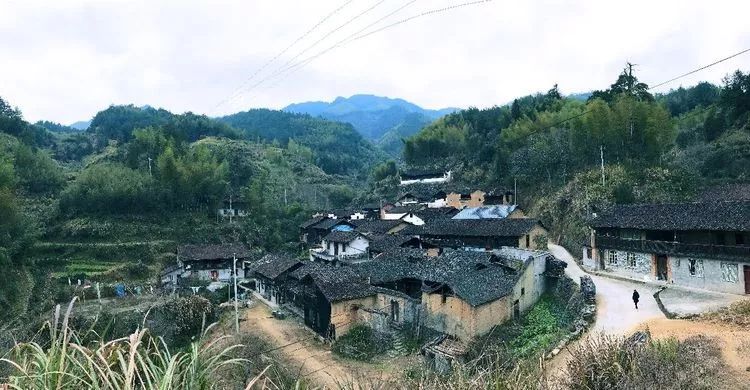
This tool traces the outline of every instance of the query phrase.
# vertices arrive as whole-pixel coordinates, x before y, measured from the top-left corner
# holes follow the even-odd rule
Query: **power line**
[[[268,76],[251,87],[245,92],[250,92],[256,87],[264,82],[284,73],[294,69],[298,70],[323,55],[336,48],[357,40],[362,39],[374,34],[397,26],[408,22],[418,18],[444,12],[450,11],[458,8],[490,2],[494,0],[479,0],[426,11],[390,24],[367,33],[362,34],[363,31],[411,4],[409,3],[392,12],[384,17],[353,34],[343,39],[332,46],[316,54],[290,65],[284,69],[281,69]],[[271,86],[274,86],[288,77],[292,73],[286,73],[288,74]]]
[[[235,95],[240,92],[242,88],[267,67],[294,46],[309,35],[330,18],[353,1],[354,0],[349,0],[344,3],[332,11],[312,27],[296,39],[272,58],[259,68],[254,71],[240,86],[231,93],[229,97],[221,101],[213,108],[214,110],[223,104],[235,98]]]
[[[702,67],[681,75],[674,78],[658,84],[651,87],[648,89],[650,90],[671,82],[687,76],[693,74],[710,67],[725,61],[743,54],[750,51],[750,48],[741,51],[730,56],[724,58],[712,63]]]
[[[366,14],[384,2],[386,0],[379,0],[372,5],[372,6],[357,14],[332,30],[327,33],[287,61],[275,70],[268,76],[249,87],[248,91],[250,91],[258,86],[270,78],[274,77],[280,73],[280,69],[283,69],[288,66],[291,62],[295,60],[327,38]],[[232,101],[244,93],[239,93],[228,101]]]

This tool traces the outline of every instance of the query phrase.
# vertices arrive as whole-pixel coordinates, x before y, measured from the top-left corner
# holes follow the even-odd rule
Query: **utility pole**
[[[514,186],[513,201],[514,205],[517,205],[517,178],[514,178]]]
[[[235,329],[237,334],[239,334],[239,320],[238,305],[237,282],[237,269],[236,265],[237,261],[236,252],[233,255],[233,260],[234,282],[234,298],[235,320]]]
[[[152,158],[148,157],[148,161],[149,175],[152,176],[152,166],[151,161],[152,163]]]
[[[605,179],[604,160],[603,149],[603,145],[600,145],[600,149],[601,167],[602,185],[604,188],[605,184]]]

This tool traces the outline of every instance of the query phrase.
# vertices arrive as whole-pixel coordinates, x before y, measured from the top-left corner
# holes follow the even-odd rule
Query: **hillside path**
[[[617,280],[586,273],[578,264],[567,250],[560,246],[550,243],[548,247],[550,252],[557,258],[564,261],[568,264],[565,271],[568,276],[578,283],[582,275],[590,275],[596,287],[597,316],[591,331],[596,332],[600,331],[610,334],[623,335],[641,323],[651,320],[665,317],[659,308],[653,295],[659,288],[653,285]],[[640,295],[639,309],[635,310],[631,297],[634,289],[638,291]]]

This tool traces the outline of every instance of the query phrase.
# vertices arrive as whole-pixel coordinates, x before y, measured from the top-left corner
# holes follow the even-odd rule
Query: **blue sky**
[[[416,19],[331,50],[289,74],[271,75],[303,50],[308,49],[291,64],[321,52],[400,7],[405,7],[366,32],[432,9],[463,3],[470,0],[425,0],[207,1],[58,1],[12,0],[0,3],[0,96],[21,108],[28,120],[46,119],[67,123],[87,118],[111,104],[147,104],[179,112],[189,111],[217,115],[258,107],[280,108],[290,103],[369,93],[406,99],[428,108],[486,106],[506,103],[515,97],[548,89],[557,82],[564,94],[608,87],[628,60],[637,64],[638,78],[652,85],[750,46],[750,29],[746,28],[750,2],[730,1],[491,1]],[[717,82],[732,69],[750,70],[750,53],[665,87],[661,90],[706,80]],[[335,9],[340,9],[244,85],[251,75]],[[248,87],[266,78],[255,88]]]

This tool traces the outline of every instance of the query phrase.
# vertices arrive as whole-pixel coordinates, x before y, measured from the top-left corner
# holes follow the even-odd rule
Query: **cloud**
[[[635,62],[640,80],[654,84],[739,51],[750,41],[744,18],[750,10],[750,3],[728,1],[700,2],[660,2],[636,0],[625,3],[594,1],[494,1],[419,18],[332,50],[286,76],[272,79],[217,108],[217,103],[227,100],[251,74],[333,10],[344,4],[346,0],[290,1],[92,1],[14,1],[0,3],[0,96],[21,108],[28,120],[48,119],[68,123],[89,117],[110,104],[148,104],[179,112],[190,111],[215,115],[258,107],[280,108],[290,103],[311,100],[328,100],[357,93],[371,93],[407,99],[429,108],[501,105],[523,94],[546,90],[557,82],[564,92],[576,92],[608,87],[627,61]],[[299,59],[313,55],[408,2],[404,0],[353,0],[256,77],[249,84],[263,79],[303,49],[374,4],[374,9],[338,30]],[[748,70],[749,54],[659,89],[663,90],[704,80],[719,82],[724,74],[738,68]],[[418,0],[384,22],[380,26],[432,9],[457,4],[467,0]]]

